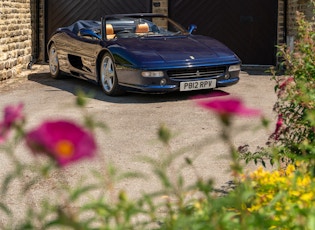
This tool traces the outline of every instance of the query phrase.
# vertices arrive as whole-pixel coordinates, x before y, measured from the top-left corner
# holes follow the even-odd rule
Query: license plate
[[[216,86],[216,79],[211,79],[213,80],[202,80],[196,81],[180,82],[180,91],[190,91],[195,90],[208,89],[215,88]]]

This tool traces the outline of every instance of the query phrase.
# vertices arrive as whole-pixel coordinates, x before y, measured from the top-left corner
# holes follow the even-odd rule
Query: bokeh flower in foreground
[[[197,104],[202,107],[208,110],[210,110],[217,114],[225,124],[227,124],[231,116],[247,116],[245,117],[254,116],[258,116],[261,114],[260,110],[249,108],[244,105],[240,99],[230,98],[226,99],[221,99],[203,100],[197,101]]]
[[[4,116],[2,121],[0,121],[0,144],[4,142],[7,138],[9,134],[10,130],[13,126],[22,123],[20,122],[24,122],[24,116],[23,111],[24,105],[21,103],[17,105],[10,105],[5,107],[4,110]]]
[[[84,158],[89,158],[95,156],[96,151],[97,147],[93,135],[76,124],[69,121],[60,120],[56,121],[49,121],[45,122],[35,129],[26,134],[26,142],[30,149],[35,153],[42,153],[47,155],[56,160],[59,166],[65,166],[68,164]]]
[[[15,106],[10,105],[10,106],[5,107],[4,112],[4,121],[3,121],[5,126],[10,127],[14,124],[23,120],[24,120],[24,116],[22,112],[24,107],[25,106],[21,103]]]

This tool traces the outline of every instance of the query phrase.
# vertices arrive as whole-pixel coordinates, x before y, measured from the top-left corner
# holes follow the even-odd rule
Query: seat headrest
[[[106,24],[106,35],[113,35],[114,34],[114,30],[112,25],[110,24]]]
[[[146,23],[141,23],[143,24],[138,24],[136,28],[136,33],[148,33],[149,31],[149,25]]]

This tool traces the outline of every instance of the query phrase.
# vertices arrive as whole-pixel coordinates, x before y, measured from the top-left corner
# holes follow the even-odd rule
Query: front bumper
[[[187,82],[216,79],[216,84],[215,88],[230,86],[235,84],[239,81],[239,77],[240,71],[227,72],[228,66],[226,67],[219,67],[224,70],[217,74],[201,74],[198,69],[197,72],[191,72],[191,76],[180,74],[175,75],[169,73],[172,71],[163,71],[164,75],[163,77],[142,77],[141,72],[143,70],[120,68],[122,69],[117,68],[117,73],[119,84],[128,91],[135,91],[150,92],[155,93],[162,92],[160,93],[167,92],[180,91],[180,82]]]
[[[161,92],[168,92],[179,91],[180,89],[179,85],[178,84],[162,85],[141,85],[127,84],[121,83],[120,85],[126,89],[128,91],[135,91],[150,92],[154,93]],[[230,86],[235,84],[239,81],[239,77],[235,77],[235,78],[224,80],[218,80],[215,88],[225,87]]]

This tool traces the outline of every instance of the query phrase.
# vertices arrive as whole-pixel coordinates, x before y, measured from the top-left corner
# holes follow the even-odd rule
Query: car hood
[[[181,67],[185,67],[193,65],[213,65],[227,63],[236,63],[240,62],[239,58],[229,49],[224,45],[216,40],[208,37],[203,36],[189,35],[190,36],[167,37],[147,37],[127,39],[121,39],[117,40],[115,45],[111,46],[110,50],[114,53],[130,63],[135,67],[148,69],[153,68],[168,68],[172,67],[176,68]]]

